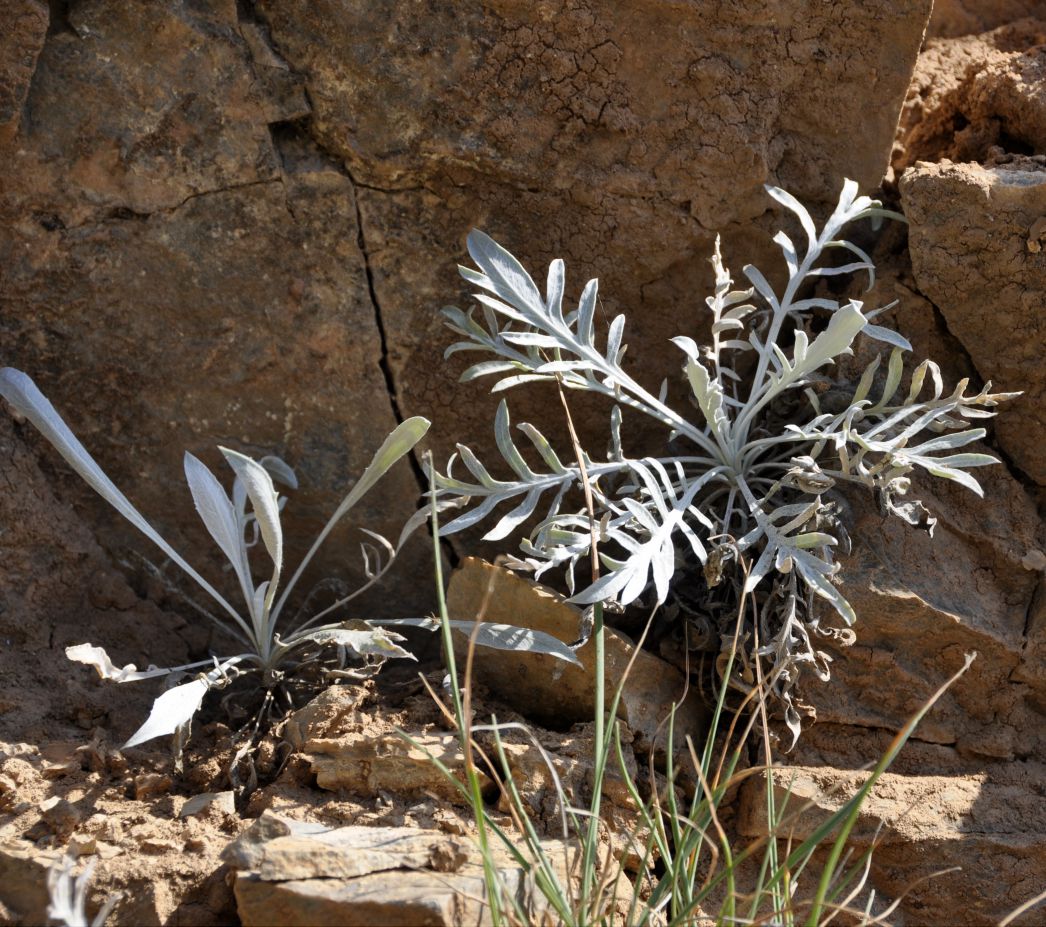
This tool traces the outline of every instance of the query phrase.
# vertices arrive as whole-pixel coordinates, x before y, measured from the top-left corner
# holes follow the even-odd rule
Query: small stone
[[[1040,549],[1031,549],[1023,557],[1021,563],[1024,568],[1030,571],[1042,571],[1046,570],[1046,555]]]
[[[49,779],[57,779],[80,772],[82,768],[81,759],[78,752],[79,744],[67,742],[56,742],[43,746],[40,751],[43,759],[41,770],[43,777]]]
[[[134,778],[135,799],[140,800],[153,796],[166,794],[173,787],[173,781],[169,775],[162,773],[143,773]]]
[[[438,831],[403,827],[350,826],[333,829],[285,819],[266,811],[257,822],[226,849],[224,858],[236,874],[234,885],[240,922],[247,926],[263,924],[424,924],[447,927],[486,923],[482,899],[485,891],[482,864],[472,840],[453,840]],[[524,904],[532,906],[536,923],[543,923],[544,901],[509,853],[497,845],[491,849],[501,883]],[[571,851],[558,841],[544,841],[544,849],[566,885]]]
[[[183,819],[196,815],[217,813],[221,815],[232,815],[236,813],[234,792],[230,790],[221,792],[205,792],[188,799],[182,806],[178,813],[178,817]]]
[[[139,845],[138,849],[143,854],[159,856],[171,853],[178,852],[179,848],[177,843],[171,840],[154,838],[150,838],[142,841]]]
[[[66,846],[67,851],[74,857],[89,855],[93,855],[97,852],[98,844],[97,838],[91,835],[75,834],[70,837]]]
[[[54,796],[40,803],[41,821],[46,827],[50,833],[61,839],[65,839],[75,830],[82,820],[82,812],[74,805],[65,799]]]

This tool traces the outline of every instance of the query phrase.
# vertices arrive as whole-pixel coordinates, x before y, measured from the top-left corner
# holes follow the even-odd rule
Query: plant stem
[[[485,808],[479,778],[472,760],[470,721],[465,712],[460,685],[458,680],[451,625],[445,597],[442,562],[440,549],[439,520],[436,492],[435,471],[431,454],[426,453],[429,475],[431,515],[433,531],[434,567],[443,651],[449,677],[460,742],[465,762],[465,770],[478,836],[478,841],[483,864],[484,878],[488,902],[495,927],[502,922],[500,906],[500,888],[490,849],[486,827]]]

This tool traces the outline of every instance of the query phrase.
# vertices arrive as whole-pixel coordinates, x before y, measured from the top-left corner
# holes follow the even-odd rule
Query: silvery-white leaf
[[[865,328],[863,332],[866,336],[909,352],[913,350],[911,343],[900,334],[890,329],[881,326],[868,324]]]
[[[210,685],[206,678],[198,678],[167,690],[155,700],[147,720],[123,746],[123,750],[134,747],[157,737],[173,734],[180,728],[191,720],[201,705]]]
[[[598,286],[598,280],[592,279],[586,284],[579,302],[577,330],[578,339],[583,345],[592,346],[594,337],[594,317],[597,304]]]
[[[560,258],[551,262],[548,273],[546,289],[546,311],[551,319],[560,325],[564,324],[562,304],[565,282],[565,264]]]
[[[743,271],[753,285],[756,290],[767,302],[776,313],[780,308],[780,304],[776,295],[765,277],[759,269],[752,265],[746,265],[743,269]]]
[[[551,635],[547,633],[511,625],[487,622],[479,622],[478,629],[472,621],[452,621],[450,625],[471,636],[474,631],[474,639],[477,645],[493,649],[509,651],[542,654],[580,666],[581,662],[568,646]]]
[[[551,471],[557,474],[563,474],[568,472],[546,438],[539,430],[529,423],[519,423],[516,427],[526,435]]]
[[[536,479],[535,475],[516,447],[511,436],[510,419],[506,400],[500,400],[495,417],[495,441],[504,459],[518,476],[523,480],[530,481]]]
[[[822,568],[823,562],[805,552],[799,552],[794,559],[795,566],[815,593],[829,601],[848,626],[853,624],[856,620],[856,615],[852,607]]]
[[[802,227],[808,238],[809,247],[813,249],[818,239],[814,223],[808,211],[793,195],[780,188],[765,184],[764,188],[769,195],[779,203],[794,213],[799,220]]]
[[[239,519],[227,494],[211,471],[193,455],[187,452],[184,456],[184,471],[196,508],[208,531],[230,562],[239,581],[245,600],[250,604],[253,594],[253,585],[247,561],[243,525]]]
[[[280,457],[273,455],[268,455],[261,458],[259,462],[270,474],[274,481],[278,481],[284,485],[291,489],[298,489],[298,481],[294,470],[284,461]]]
[[[499,296],[533,317],[541,318],[544,311],[544,302],[533,280],[520,263],[506,250],[481,231],[474,230],[468,234],[467,242],[468,250],[476,264],[492,282]]]
[[[276,492],[270,473],[252,458],[221,446],[220,450],[244,486],[252,505],[254,515],[257,520],[263,543],[274,565],[273,582],[274,587],[282,568],[283,546],[283,538]]]
[[[522,503],[499,520],[495,527],[484,535],[483,540],[488,541],[501,540],[510,534],[533,514],[542,493],[544,487],[536,487],[528,492]]]
[[[79,475],[126,519],[154,543],[214,599],[235,621],[246,632],[247,628],[239,615],[221,594],[194,569],[161,537],[105,474],[64,422],[51,404],[26,374],[13,368],[2,368],[0,372],[0,395],[35,426]]]
[[[504,624],[479,621],[476,643],[481,646],[497,649],[545,654],[574,664],[581,665],[573,650],[557,638],[545,632]],[[405,619],[373,619],[369,623],[377,625],[407,626],[422,628],[432,631],[439,630],[440,621],[433,618],[409,618]],[[470,635],[477,628],[477,622],[462,620],[449,620],[450,627]]]
[[[308,640],[323,645],[337,645],[346,647],[361,655],[371,655],[392,658],[403,658],[416,660],[415,656],[394,642],[404,639],[400,636],[377,628],[369,630],[357,630],[333,627],[314,630],[293,637],[284,643],[296,645]]]
[[[621,350],[621,345],[625,321],[625,314],[619,314],[612,322],[609,330],[607,343],[606,358],[611,364],[615,363]]]
[[[68,659],[94,667],[101,678],[119,683],[135,681],[163,676],[188,667],[179,667],[174,669],[151,666],[144,670],[138,670],[135,664],[129,664],[121,668],[117,667],[111,660],[104,648],[86,643],[67,647],[65,653]],[[206,661],[192,666],[210,665],[212,661]]]

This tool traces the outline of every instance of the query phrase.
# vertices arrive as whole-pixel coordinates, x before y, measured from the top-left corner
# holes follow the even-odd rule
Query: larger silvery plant
[[[792,691],[804,664],[827,680],[829,656],[817,649],[817,637],[853,638],[854,611],[836,584],[836,548],[847,541],[832,491],[841,483],[857,484],[874,493],[884,511],[932,532],[933,520],[919,502],[906,499],[915,469],[983,493],[971,469],[998,462],[990,455],[962,450],[986,435],[969,420],[986,418],[1005,394],[969,390],[966,379],[946,392],[938,366],[925,359],[901,390],[907,340],[874,320],[887,308],[867,309],[861,301],[810,293],[817,278],[864,274],[874,284],[874,266],[866,252],[843,236],[844,227],[861,219],[897,218],[847,180],[833,212],[820,230],[801,203],[782,189],[767,187],[768,195],[796,216],[804,236],[798,245],[783,231],[774,236],[786,265],[787,281],[780,292],[751,264],[742,269],[749,286],[737,290],[715,243],[713,294],[706,299],[711,340],[702,345],[686,334],[672,339],[692,403],[682,409],[668,401],[668,380],[651,390],[623,367],[625,315],[613,319],[605,336],[596,336],[597,280],[587,282],[576,309],[564,309],[565,264],[552,262],[544,295],[517,259],[482,232],[472,231],[467,244],[477,269],[460,269],[475,288],[479,310],[444,309],[451,328],[465,338],[447,349],[493,355],[469,367],[462,379],[495,378],[494,392],[541,380],[603,396],[610,404],[607,459],[583,458],[595,504],[595,532],[587,509],[574,503],[582,474],[573,454],[560,456],[533,424],[517,426],[543,464],[535,470],[514,441],[507,404],[502,400],[496,415],[494,438],[513,476],[497,479],[464,444],[435,482],[441,503],[469,508],[442,529],[450,535],[500,513],[485,539],[502,540],[526,522],[534,524],[515,566],[540,574],[562,566],[575,604],[664,604],[682,567],[690,563],[705,585],[701,608],[711,613],[728,601],[715,636],[732,626],[740,596],[747,594],[754,607],[745,634],[772,666],[770,680],[794,737],[801,726]],[[622,407],[657,421],[665,428],[665,452],[659,456],[629,457],[622,435]],[[893,349],[885,366],[877,355],[855,384],[832,379],[836,363],[864,336]],[[601,578],[586,586],[578,583],[574,567],[589,556],[594,533],[603,567]],[[842,622],[824,621],[825,608]]]
[[[68,659],[93,666],[102,678],[120,683],[165,677],[170,686],[155,701],[149,717],[124,745],[129,748],[163,735],[174,734],[176,754],[189,732],[190,724],[208,692],[245,677],[264,695],[253,729],[262,730],[277,697],[282,695],[283,708],[294,707],[293,688],[311,696],[319,687],[346,679],[359,680],[374,674],[388,658],[414,658],[400,643],[404,638],[382,626],[411,626],[434,630],[439,625],[431,618],[335,620],[348,603],[384,576],[401,547],[428,516],[423,508],[407,521],[395,546],[374,532],[362,529],[370,540],[363,545],[366,584],[319,610],[290,609],[291,595],[315,555],[334,528],[399,460],[408,455],[429,429],[429,421],[421,417],[408,418],[394,429],[334,512],[283,587],[284,544],[281,514],[286,499],[276,490],[276,482],[292,490],[298,486],[293,470],[277,457],[256,460],[228,448],[219,448],[233,475],[231,495],[206,465],[187,451],[184,456],[184,472],[193,503],[210,536],[224,554],[243,602],[238,608],[178,552],[150,524],[102,470],[27,374],[12,368],[0,369],[0,397],[33,423],[78,474],[186,574],[207,595],[212,609],[195,605],[242,649],[188,665],[139,669],[134,664],[117,667],[102,647],[87,643],[68,647]],[[479,646],[541,652],[569,662],[578,662],[572,651],[550,635],[496,623],[450,622],[471,633]],[[259,572],[257,560],[264,559],[266,568]],[[260,545],[265,557],[255,556]]]

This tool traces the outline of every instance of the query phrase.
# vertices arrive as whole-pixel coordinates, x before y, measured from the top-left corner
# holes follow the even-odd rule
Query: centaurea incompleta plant
[[[714,293],[705,301],[711,314],[711,343],[700,345],[688,335],[674,338],[697,413],[670,405],[666,380],[655,394],[623,369],[625,315],[613,319],[604,342],[596,337],[597,280],[586,284],[576,310],[564,310],[564,264],[558,259],[550,266],[545,296],[517,260],[482,232],[472,232],[467,243],[478,270],[461,268],[462,276],[477,287],[482,319],[454,307],[444,310],[451,327],[465,338],[447,350],[493,354],[465,371],[464,380],[494,375],[496,392],[532,381],[558,381],[564,388],[600,394],[610,400],[610,450],[605,461],[584,460],[597,506],[599,553],[606,572],[593,584],[577,589],[574,566],[591,550],[591,520],[586,510],[566,505],[567,493],[581,485],[580,466],[562,461],[542,434],[527,422],[518,426],[545,465],[533,470],[512,439],[507,403],[501,402],[495,420],[496,444],[514,476],[495,479],[467,446],[457,445],[467,478],[448,472],[436,478],[441,503],[474,506],[442,528],[447,535],[477,524],[505,504],[514,505],[485,536],[488,540],[502,539],[542,511],[515,564],[538,575],[562,565],[575,603],[628,605],[642,598],[660,605],[668,599],[670,582],[684,563],[700,564],[709,606],[719,597],[736,601],[741,592],[754,593],[756,649],[774,666],[769,686],[784,702],[786,722],[796,737],[800,724],[791,693],[802,664],[828,679],[828,657],[814,646],[817,635],[852,639],[852,632],[822,625],[817,602],[827,602],[849,627],[856,617],[835,583],[834,549],[846,537],[830,495],[837,483],[856,483],[874,491],[883,510],[932,531],[933,521],[920,503],[903,501],[916,467],[982,493],[969,469],[998,462],[991,455],[956,451],[986,436],[983,428],[967,426],[1011,394],[991,394],[990,386],[968,395],[966,379],[947,394],[937,365],[926,359],[915,369],[907,392],[899,393],[908,341],[873,321],[884,310],[809,292],[816,278],[866,273],[872,286],[875,268],[865,251],[841,236],[844,226],[869,217],[897,217],[846,181],[836,208],[819,232],[806,209],[784,190],[768,187],[768,194],[797,217],[806,240],[799,247],[783,231],[774,236],[787,266],[787,283],[780,294],[752,264],[743,271],[751,287],[736,291],[716,244]],[[893,347],[883,377],[877,356],[856,384],[830,382],[828,369],[863,335]],[[664,455],[630,458],[622,442],[622,407],[655,419],[667,429]],[[829,388],[849,392],[848,401],[823,409],[819,396]],[[823,263],[833,250],[855,258],[840,265]],[[752,565],[743,584],[736,566],[742,556]]]

